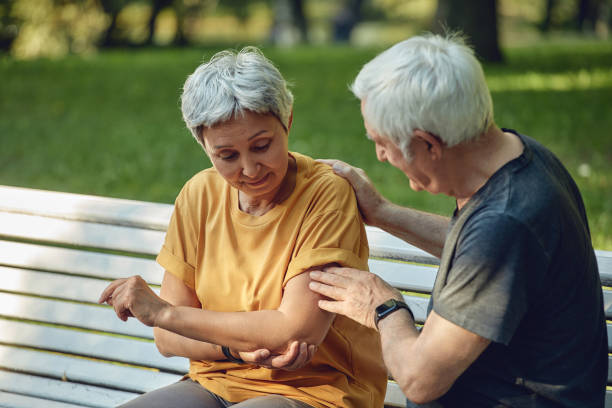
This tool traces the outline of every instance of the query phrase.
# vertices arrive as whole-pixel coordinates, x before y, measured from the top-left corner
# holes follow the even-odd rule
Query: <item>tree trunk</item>
[[[111,21],[109,25],[104,32],[101,37],[100,44],[101,47],[109,47],[117,45],[121,42],[114,37],[117,20],[118,16],[124,5],[122,1],[116,0],[104,0],[100,2],[102,6],[104,12],[109,16]]]
[[[144,44],[152,45],[155,32],[155,25],[157,18],[159,14],[164,8],[169,6],[172,4],[172,0],[153,0],[151,5],[152,9],[151,15],[148,22],[148,29],[147,38]]]
[[[585,32],[591,32],[595,31],[595,27],[598,19],[601,7],[599,0],[580,0],[577,5],[576,22],[576,27],[578,31]]]
[[[343,5],[333,19],[333,38],[334,42],[349,42],[353,28],[361,21],[362,17],[361,9],[363,4],[363,0],[346,0]]]
[[[499,41],[497,11],[497,0],[438,0],[438,5],[432,26],[432,32],[443,34],[448,31],[452,32],[459,31],[468,37],[468,41],[473,47],[478,57],[483,60],[491,62],[497,62],[502,61],[503,57],[499,45]]]
[[[546,3],[545,10],[545,14],[543,19],[540,25],[540,30],[543,32],[549,32],[551,27],[552,21],[552,14],[557,2],[556,0],[547,0]]]
[[[303,0],[291,0],[291,10],[295,26],[297,27],[301,38],[301,42],[308,42],[308,23],[304,11],[304,7]]]

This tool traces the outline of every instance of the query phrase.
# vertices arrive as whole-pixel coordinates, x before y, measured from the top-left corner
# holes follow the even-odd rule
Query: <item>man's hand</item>
[[[106,303],[113,307],[117,315],[121,320],[125,321],[130,317],[135,317],[144,324],[148,326],[155,326],[157,320],[163,311],[171,305],[155,294],[141,276],[133,276],[126,279],[119,279],[112,282],[102,293],[97,303]]]
[[[376,213],[382,206],[388,202],[376,189],[371,181],[367,176],[364,170],[352,166],[342,161],[330,159],[319,159],[317,161],[331,166],[334,172],[338,175],[346,179],[352,186],[355,192],[359,208],[365,223],[369,225],[377,225],[377,218]]]
[[[311,361],[318,348],[314,345],[309,345],[305,343],[301,343],[294,341],[284,353],[279,355],[272,355],[269,350],[263,349],[257,350],[253,352],[240,352],[239,354],[241,359],[248,363],[257,365],[271,369],[280,369],[288,371],[293,371],[303,367]]]
[[[310,272],[311,281],[309,285],[310,289],[331,299],[329,300],[319,300],[319,307],[330,312],[341,314],[365,326],[375,329],[374,315],[377,306],[392,298],[399,300],[403,300],[402,294],[373,273],[350,268],[330,267],[320,271],[314,271]]]

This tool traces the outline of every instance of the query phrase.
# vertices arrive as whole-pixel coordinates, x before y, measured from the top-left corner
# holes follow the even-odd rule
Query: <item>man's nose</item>
[[[376,146],[376,151],[377,159],[381,162],[386,162],[387,160],[386,153],[384,149],[384,148]]]

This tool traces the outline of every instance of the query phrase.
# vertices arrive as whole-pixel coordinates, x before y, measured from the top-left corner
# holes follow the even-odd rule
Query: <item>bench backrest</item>
[[[161,246],[172,210],[172,205],[0,186],[0,405],[11,407],[64,407],[81,406],[112,407],[139,394],[173,382],[188,370],[188,360],[181,358],[164,358],[158,352],[152,340],[152,330],[133,319],[125,323],[116,318],[112,308],[96,304],[98,296],[110,280],[139,273],[155,290],[159,289],[164,270],[153,260]],[[425,319],[429,293],[435,279],[437,259],[376,228],[367,227],[371,270],[404,292],[419,323]],[[607,285],[612,281],[612,252],[597,251],[602,281]],[[405,400],[398,386],[390,380],[385,404],[403,407]],[[612,315],[612,292],[604,289],[606,316]]]

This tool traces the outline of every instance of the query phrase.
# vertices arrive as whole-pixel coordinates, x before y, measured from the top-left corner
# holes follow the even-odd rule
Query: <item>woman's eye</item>
[[[219,158],[226,161],[230,161],[236,159],[238,156],[238,154],[234,152],[235,153],[222,153],[218,155]]]
[[[264,145],[259,146],[257,145],[253,147],[253,150],[257,152],[261,152],[265,151],[269,148],[270,144],[271,143],[267,143]]]

